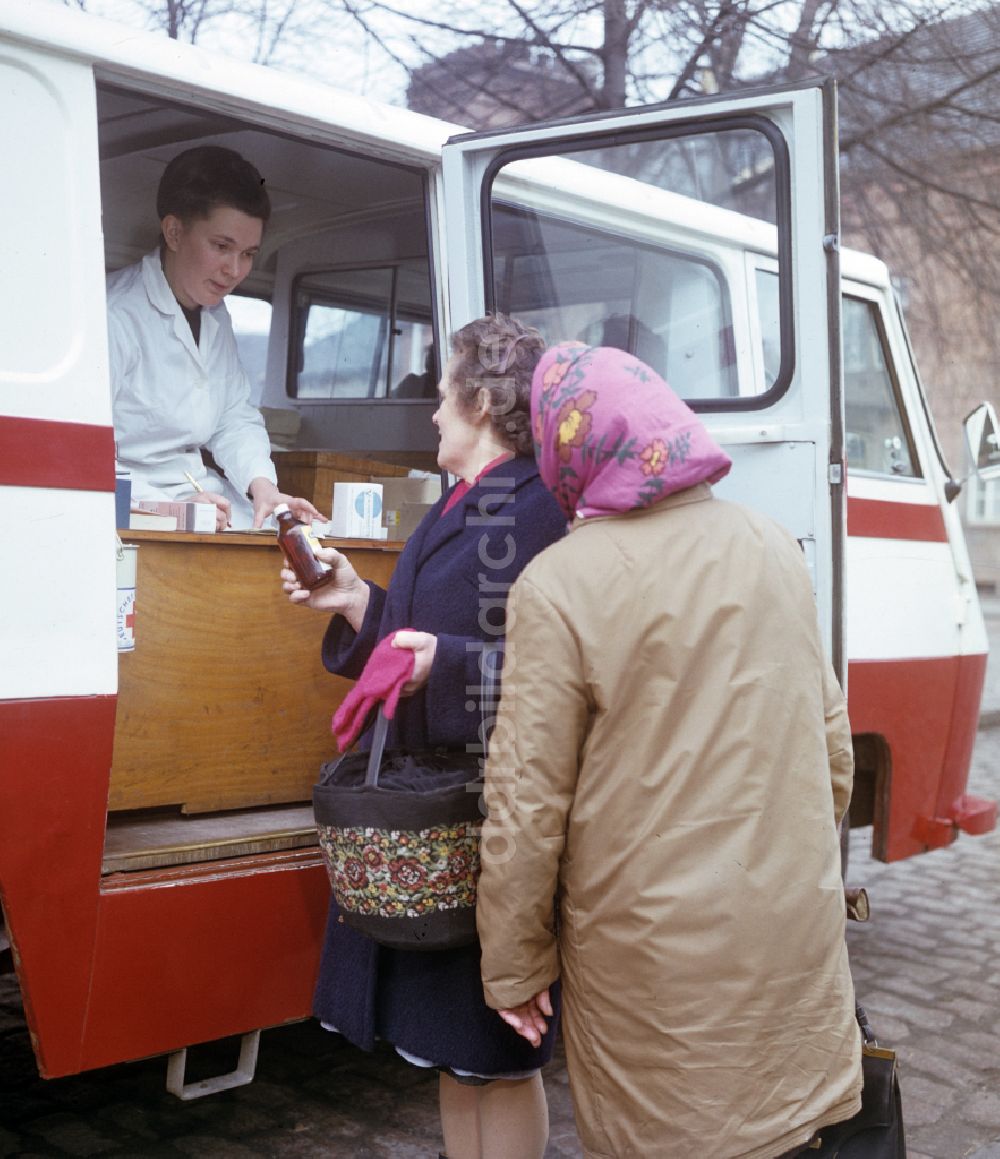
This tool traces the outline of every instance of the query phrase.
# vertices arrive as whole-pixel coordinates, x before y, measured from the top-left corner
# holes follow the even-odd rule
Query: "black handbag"
[[[480,865],[479,844],[483,816],[482,799],[486,732],[484,720],[482,751],[437,749],[418,752],[385,751],[388,721],[380,708],[369,753],[348,753],[324,765],[313,791],[314,818],[333,893],[344,922],[391,949],[440,950],[469,945],[476,940],[475,906]],[[483,717],[495,703],[500,648],[486,645],[481,664]]]
[[[906,1147],[896,1055],[893,1050],[879,1047],[863,1007],[857,1004],[856,1015],[862,1035],[862,1058],[863,1074],[862,1107],[852,1119],[820,1129],[818,1141],[800,1153],[805,1159],[906,1159]]]

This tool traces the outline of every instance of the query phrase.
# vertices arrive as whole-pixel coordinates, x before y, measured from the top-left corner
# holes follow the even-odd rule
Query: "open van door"
[[[827,82],[624,111],[451,138],[443,150],[443,206],[451,329],[495,308],[540,328],[548,343],[573,339],[625,348],[654,367],[692,405],[735,461],[732,472],[716,492],[764,511],[785,525],[800,541],[812,573],[826,644],[843,681],[842,582],[844,523],[835,88]]]

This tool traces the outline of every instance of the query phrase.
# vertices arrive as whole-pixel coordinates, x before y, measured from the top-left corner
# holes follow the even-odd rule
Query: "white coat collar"
[[[178,301],[175,297],[163,272],[159,247],[142,259],[142,275],[144,287],[151,305],[162,314],[172,319],[175,335],[199,364],[203,363],[201,352],[196,344],[189,324]],[[210,349],[219,324],[216,312],[225,309],[224,303],[215,307],[202,309],[200,345],[205,349]]]

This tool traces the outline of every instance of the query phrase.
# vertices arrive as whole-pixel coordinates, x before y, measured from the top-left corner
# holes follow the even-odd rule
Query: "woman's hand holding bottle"
[[[281,571],[282,586],[292,603],[301,604],[321,612],[343,615],[354,630],[358,631],[362,625],[370,596],[370,589],[360,578],[348,558],[333,547],[320,547],[315,549],[316,558],[330,566],[333,571],[333,578],[323,585],[310,591],[302,587],[292,570],[286,566]]]

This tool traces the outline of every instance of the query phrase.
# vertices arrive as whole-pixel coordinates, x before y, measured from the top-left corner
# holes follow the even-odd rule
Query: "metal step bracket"
[[[231,1072],[189,1084],[185,1083],[187,1047],[175,1052],[168,1057],[166,1088],[168,1092],[185,1101],[202,1097],[251,1083],[255,1074],[261,1030],[257,1029],[242,1036],[237,1067]]]

